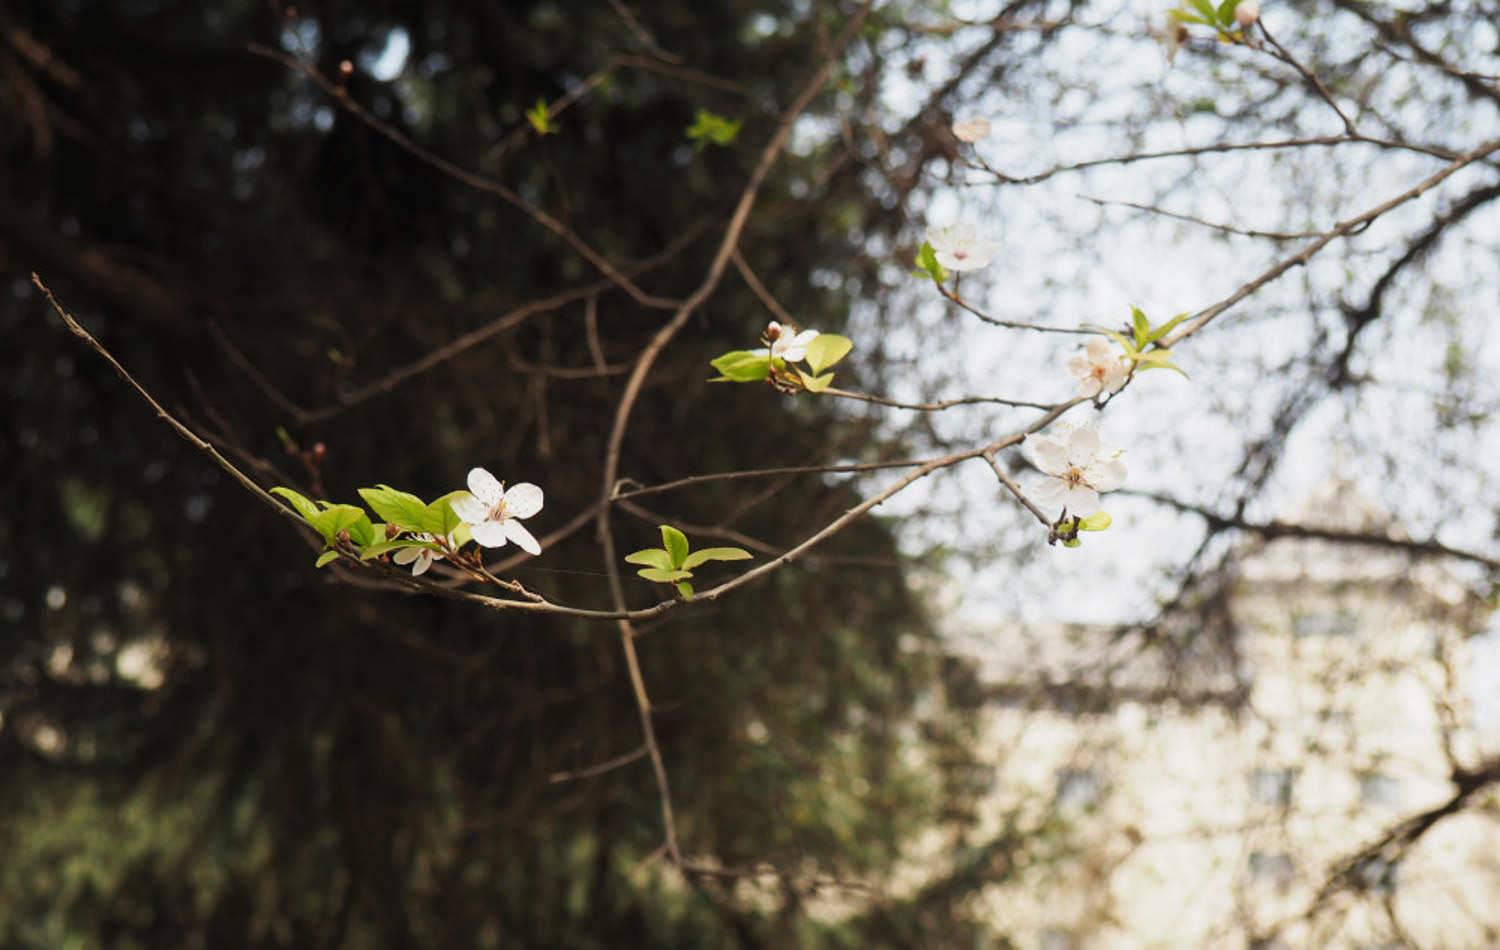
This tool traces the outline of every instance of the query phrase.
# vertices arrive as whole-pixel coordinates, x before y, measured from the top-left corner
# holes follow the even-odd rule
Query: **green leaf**
[[[819,334],[806,347],[806,361],[815,375],[841,361],[853,348],[852,340],[844,336],[836,334]]]
[[[1076,538],[1067,539],[1062,542],[1065,547],[1074,548],[1081,546],[1081,541],[1075,537]]]
[[[1218,24],[1218,15],[1213,3],[1208,0],[1188,0],[1190,6],[1200,14],[1208,24]]]
[[[1138,307],[1131,307],[1134,335],[1134,341],[1137,348],[1144,347],[1148,342],[1150,331],[1150,322],[1144,313]]]
[[[340,556],[338,551],[331,550],[322,552],[315,561],[315,567],[321,568],[335,560]]]
[[[673,564],[670,555],[666,550],[658,548],[640,550],[626,556],[624,560],[629,563],[659,568],[665,570],[673,569]]]
[[[406,548],[423,548],[437,552],[441,551],[436,544],[410,539],[397,539],[395,540],[380,540],[361,548],[360,555],[361,560],[369,560],[389,552]]]
[[[1086,517],[1080,518],[1077,523],[1078,530],[1087,531],[1104,531],[1113,523],[1111,517],[1107,512],[1100,510]]]
[[[458,490],[447,494],[427,505],[425,516],[426,523],[431,526],[428,531],[436,536],[446,536],[451,534],[463,523],[452,507],[454,499],[471,494],[465,490]]]
[[[766,380],[771,373],[771,361],[769,354],[741,350],[725,353],[711,361],[711,365],[721,373],[721,377],[713,381],[749,382]]]
[[[314,503],[299,493],[289,488],[278,486],[270,489],[271,493],[286,499],[297,512],[301,516],[310,523],[319,515],[320,511]]]
[[[1169,362],[1150,362],[1141,364],[1138,368],[1141,372],[1152,369],[1167,369],[1176,372],[1185,378],[1190,378],[1190,376],[1176,364]]]
[[[329,545],[334,545],[340,532],[348,531],[352,540],[359,534],[364,536],[368,541],[373,534],[373,528],[366,513],[358,507],[342,504],[336,505],[328,504],[325,510],[318,513],[314,519],[309,519],[312,525],[324,538]]]
[[[552,122],[548,105],[545,99],[539,98],[530,109],[526,110],[525,117],[537,133],[543,136],[554,133],[558,130]]]
[[[1217,20],[1226,27],[1231,27],[1235,25],[1235,9],[1239,0],[1223,0],[1216,10]]]
[[[694,124],[686,130],[686,137],[695,143],[695,149],[701,149],[708,145],[727,146],[732,144],[737,137],[743,124],[743,120],[732,120],[718,115],[708,110],[700,109],[696,111]]]
[[[451,539],[451,544],[454,549],[459,549],[472,541],[472,535],[470,525],[461,522],[448,533]]]
[[[676,584],[676,588],[678,592],[684,600],[692,600],[694,595],[694,587],[689,583],[685,581]]]
[[[366,513],[361,511],[358,519],[352,524],[347,527],[351,540],[358,545],[366,545],[372,543],[377,537],[374,526]]]
[[[1116,331],[1095,325],[1085,325],[1083,329],[1093,330],[1106,336],[1121,346],[1128,358],[1134,360],[1139,352],[1139,348],[1135,346],[1131,339]]]
[[[804,386],[808,391],[816,393],[826,390],[831,384],[835,374],[829,373],[814,377],[798,369],[798,374]]]
[[[669,525],[660,525],[659,529],[663,540],[663,547],[669,556],[671,567],[680,567],[688,555],[689,549],[689,543],[685,535],[678,529]]]
[[[716,547],[702,549],[692,553],[682,562],[681,567],[687,570],[692,570],[710,561],[734,561],[751,559],[752,555],[747,551],[737,547]]]
[[[428,516],[428,504],[418,497],[383,484],[373,488],[361,488],[357,492],[374,511],[388,522],[404,530],[430,532],[434,526]]]
[[[1167,322],[1154,329],[1149,336],[1147,342],[1155,342],[1166,337],[1173,330],[1185,320],[1189,317],[1189,313],[1185,312],[1177,315]]]
[[[658,568],[644,568],[637,572],[640,577],[653,582],[671,583],[687,579],[693,576],[691,572],[680,570],[666,570]]]
[[[944,284],[948,277],[948,272],[937,260],[935,251],[930,242],[924,241],[920,248],[915,260],[917,269],[916,275],[928,277],[938,284]]]

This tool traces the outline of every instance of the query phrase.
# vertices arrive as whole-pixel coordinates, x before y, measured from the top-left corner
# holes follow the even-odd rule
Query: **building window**
[[[1396,808],[1400,806],[1399,783],[1396,779],[1384,774],[1372,773],[1360,777],[1360,795],[1362,803],[1367,806],[1385,808]]]
[[[1059,808],[1070,809],[1081,809],[1090,807],[1097,803],[1100,793],[1100,783],[1093,769],[1064,769],[1057,772],[1056,802]]]
[[[1249,873],[1254,880],[1279,887],[1285,887],[1291,884],[1295,871],[1294,862],[1288,854],[1279,852],[1273,853],[1256,851],[1251,853],[1249,860]]]
[[[1292,770],[1277,770],[1257,769],[1250,776],[1250,794],[1257,803],[1284,808],[1290,806],[1292,799],[1292,789],[1296,773]]]
[[[1397,882],[1397,864],[1379,856],[1363,859],[1352,868],[1351,876],[1354,883],[1360,890],[1381,894],[1390,894],[1394,892]]]
[[[1340,610],[1329,612],[1312,612],[1300,614],[1294,618],[1293,627],[1297,637],[1339,637],[1352,635],[1356,628],[1355,617],[1348,612]]]

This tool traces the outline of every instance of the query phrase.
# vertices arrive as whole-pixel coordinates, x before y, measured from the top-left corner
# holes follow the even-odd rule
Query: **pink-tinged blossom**
[[[927,242],[932,246],[937,261],[946,269],[957,272],[975,271],[986,266],[999,249],[998,243],[980,238],[973,226],[967,223],[960,223],[949,227],[929,226],[926,233]]]
[[[1098,434],[1092,426],[1084,425],[1062,433],[1059,437],[1035,436],[1028,440],[1037,466],[1047,476],[1031,486],[1032,496],[1040,506],[1050,509],[1066,509],[1068,514],[1085,517],[1100,509],[1100,494],[1121,487],[1127,474],[1120,451],[1102,446]]]
[[[1068,372],[1079,381],[1079,395],[1093,398],[1103,392],[1115,393],[1124,385],[1129,373],[1129,364],[1107,341],[1096,339],[1086,344],[1085,353],[1073,356],[1067,363]]]

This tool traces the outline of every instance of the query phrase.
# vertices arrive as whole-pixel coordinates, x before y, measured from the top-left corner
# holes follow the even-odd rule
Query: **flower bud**
[[[1247,28],[1257,22],[1260,16],[1260,10],[1256,0],[1241,0],[1234,9],[1234,18],[1241,28]]]
[[[314,458],[320,460],[326,455],[326,446],[321,441],[314,444],[312,451]]]
[[[385,526],[385,533],[387,540],[394,540],[401,532],[401,528],[394,524],[388,523]]]

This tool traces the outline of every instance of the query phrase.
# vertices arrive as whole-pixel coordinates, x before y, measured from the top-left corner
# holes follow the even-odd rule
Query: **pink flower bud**
[[[1260,10],[1256,0],[1242,0],[1235,7],[1234,14],[1236,22],[1243,28],[1247,28],[1254,24],[1260,17]]]

